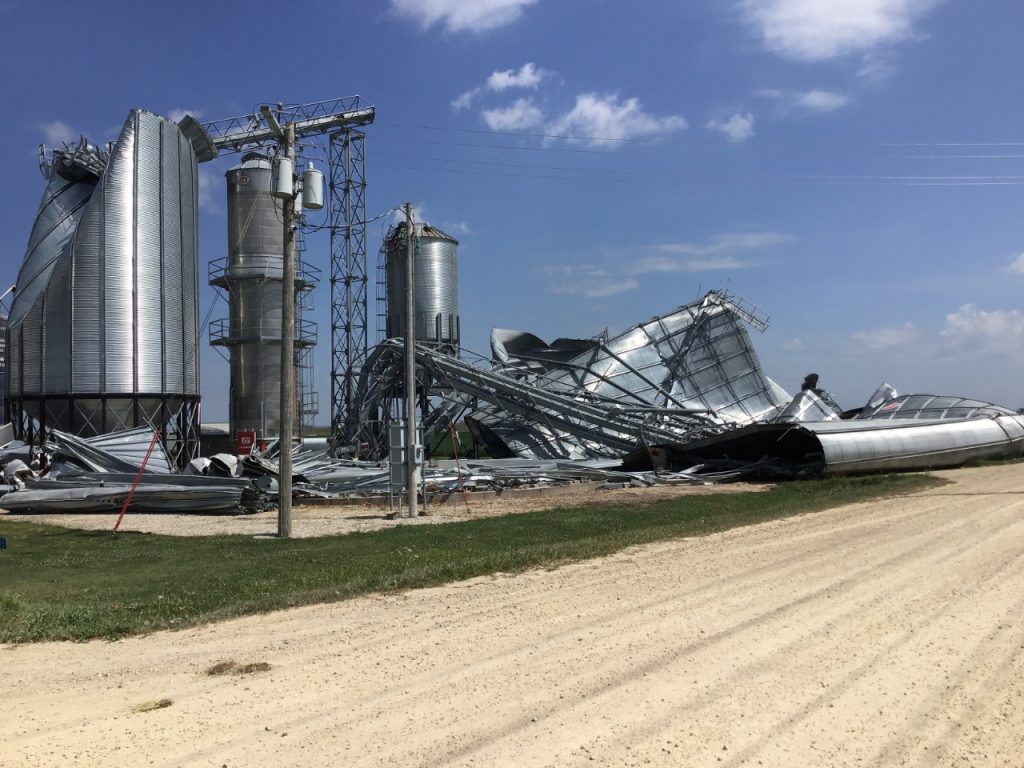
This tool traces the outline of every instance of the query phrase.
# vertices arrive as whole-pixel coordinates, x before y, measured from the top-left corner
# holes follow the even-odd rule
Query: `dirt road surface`
[[[1,649],[0,764],[7,766],[391,766],[990,766],[1024,766],[1024,469],[1016,465],[938,473],[955,483],[935,490],[693,539],[631,549],[613,557],[549,570],[477,579],[440,588],[306,608],[111,643],[43,644]],[[222,661],[269,665],[269,669],[210,675],[208,669]]]

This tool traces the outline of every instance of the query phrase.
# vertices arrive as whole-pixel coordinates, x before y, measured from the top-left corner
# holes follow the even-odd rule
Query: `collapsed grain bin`
[[[8,410],[20,438],[29,439],[49,427],[85,437],[145,425],[161,430],[173,460],[186,462],[196,451],[199,397],[197,289],[197,162],[194,147],[173,121],[136,108],[131,111],[117,140],[104,150],[85,141],[53,151],[41,166],[48,181],[35,221],[17,281],[7,329]]]

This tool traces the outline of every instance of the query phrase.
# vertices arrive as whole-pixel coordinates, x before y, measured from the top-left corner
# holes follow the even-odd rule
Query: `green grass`
[[[167,628],[174,628],[297,605],[335,601],[366,593],[423,587],[490,573],[516,571],[610,554],[631,545],[708,533],[875,497],[911,492],[940,482],[918,474],[790,482],[767,491],[684,497],[641,505],[559,509],[443,525],[401,526],[377,532],[311,539],[280,540],[239,535],[185,538],[145,534],[85,531],[0,519],[0,536],[7,539],[7,549],[0,552],[0,642],[18,642],[67,639],[113,638]]]

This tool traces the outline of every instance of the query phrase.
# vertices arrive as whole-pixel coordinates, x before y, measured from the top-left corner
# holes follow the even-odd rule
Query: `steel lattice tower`
[[[360,372],[366,360],[368,350],[367,329],[368,312],[367,297],[367,273],[364,132],[347,128],[329,135],[329,218],[331,262],[330,269],[332,347],[331,364],[331,433],[338,446],[350,444],[358,433],[359,421],[354,405],[355,392]]]

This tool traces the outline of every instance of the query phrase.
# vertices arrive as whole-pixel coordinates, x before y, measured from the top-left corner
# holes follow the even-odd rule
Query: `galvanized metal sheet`
[[[196,226],[196,159],[191,145],[172,122],[151,113],[133,109],[109,155],[79,148],[91,160],[78,183],[53,174],[31,234],[16,293],[16,321],[11,328],[11,372],[17,377],[10,392],[18,396],[159,395],[198,394]],[[87,409],[102,402],[90,396],[91,407],[81,401],[74,411],[87,421],[103,422],[99,413],[94,420]]]

